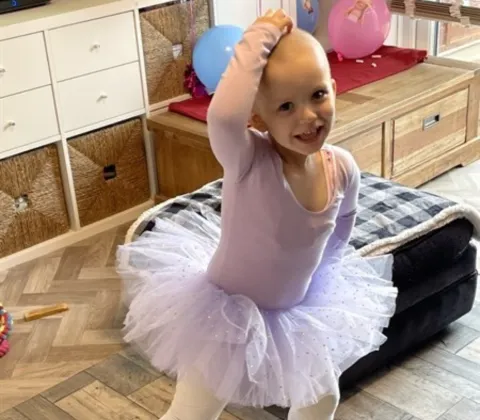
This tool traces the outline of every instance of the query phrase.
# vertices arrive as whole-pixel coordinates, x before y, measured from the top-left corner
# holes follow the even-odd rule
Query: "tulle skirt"
[[[206,269],[220,239],[220,217],[213,213],[204,217],[186,209],[171,219],[156,219],[153,231],[146,232],[134,242],[118,247],[117,269],[124,281],[124,293],[129,309],[125,320],[124,339],[135,347],[160,371],[179,379],[192,368],[199,372],[206,385],[217,398],[237,405],[263,407],[274,405],[285,407],[303,407],[316,403],[322,395],[338,392],[338,379],[342,372],[364,356],[378,349],[386,339],[382,332],[394,313],[397,291],[392,285],[391,276],[393,259],[391,255],[369,258],[360,257],[350,246],[343,258],[330,258],[319,266],[314,275],[306,297],[302,303],[287,310],[263,310],[246,296],[228,294],[208,281]]]

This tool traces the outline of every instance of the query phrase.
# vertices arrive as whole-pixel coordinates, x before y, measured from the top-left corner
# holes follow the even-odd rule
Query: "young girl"
[[[156,219],[154,231],[145,233],[136,242],[119,248],[119,271],[126,281],[129,310],[126,320],[126,341],[136,344],[156,368],[177,377],[176,393],[169,410],[161,420],[217,420],[227,403],[263,407],[272,405],[291,407],[289,420],[332,420],[339,400],[338,378],[342,372],[363,356],[377,349],[385,340],[382,330],[394,312],[397,291],[391,284],[392,256],[378,257],[370,260],[359,257],[348,244],[355,218],[360,175],[352,156],[342,149],[324,144],[335,119],[335,86],[324,51],[312,36],[292,28],[292,20],[281,10],[260,17],[245,33],[215,93],[208,115],[209,136],[214,153],[224,169],[222,215],[211,212],[199,215],[189,210],[182,211],[172,220]],[[262,132],[246,127],[252,122],[266,126],[268,131]]]

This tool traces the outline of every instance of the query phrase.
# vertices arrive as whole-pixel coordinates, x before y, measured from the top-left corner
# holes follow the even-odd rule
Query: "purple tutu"
[[[220,217],[213,212],[205,218],[189,210],[184,210],[169,220],[156,219],[154,231],[145,233],[133,242],[119,247],[117,258],[117,269],[125,283],[125,295],[129,310],[125,322],[125,340],[140,350],[156,369],[179,379],[190,369],[196,369],[202,376],[206,386],[220,399],[244,406],[307,406],[316,403],[322,395],[336,391],[340,374],[364,356],[378,349],[386,339],[382,332],[394,313],[397,291],[391,283],[392,255],[368,258],[358,256],[351,247],[346,247],[347,256],[325,259],[315,273],[306,297],[302,303],[287,310],[262,310],[250,299],[241,295],[230,295],[208,281],[205,272],[220,240]]]

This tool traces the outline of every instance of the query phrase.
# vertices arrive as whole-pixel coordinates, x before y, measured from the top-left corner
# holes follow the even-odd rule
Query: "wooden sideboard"
[[[339,95],[337,99],[337,120],[333,131],[328,141],[352,152],[362,170],[414,187],[424,183],[456,166],[465,165],[480,158],[479,115],[480,81],[480,65],[439,58],[431,58],[425,62],[401,73]],[[171,112],[165,112],[150,116],[147,120],[147,126],[154,134],[158,188],[157,202],[191,191],[210,181],[222,177],[222,169],[211,152],[209,144],[206,124]]]

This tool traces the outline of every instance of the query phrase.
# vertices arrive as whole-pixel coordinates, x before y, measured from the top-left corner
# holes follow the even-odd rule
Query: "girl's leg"
[[[206,389],[200,376],[193,371],[177,383],[175,394],[169,410],[165,414],[160,420],[217,420],[227,404],[227,403],[219,400]]]
[[[334,415],[338,406],[339,402],[339,395],[330,394],[325,396],[316,404],[308,407],[300,408],[291,408],[289,413],[288,420],[334,420]]]

